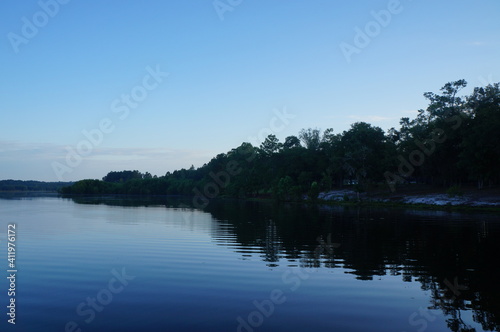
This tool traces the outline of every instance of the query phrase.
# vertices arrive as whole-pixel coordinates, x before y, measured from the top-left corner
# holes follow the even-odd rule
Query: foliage
[[[393,180],[399,182],[418,182],[448,187],[469,182],[477,183],[479,188],[500,184],[500,99],[499,83],[475,89],[471,96],[461,97],[457,93],[467,85],[463,79],[445,84],[439,94],[428,92],[424,94],[430,103],[425,110],[420,110],[414,119],[402,118],[398,129],[392,128],[386,133],[380,128],[364,122],[357,122],[351,125],[350,129],[337,134],[330,127],[322,133],[320,129],[302,129],[298,136],[288,136],[282,144],[274,134],[269,135],[258,148],[246,142],[226,153],[220,153],[201,167],[177,170],[159,177],[137,171],[110,172],[101,180],[83,180],[60,190],[64,193],[90,194],[103,193],[150,195],[190,195],[198,197],[201,203],[217,196],[246,197],[271,196],[280,201],[299,200],[306,195],[315,200],[320,192],[351,184],[358,193],[376,184]]]
[[[450,197],[454,197],[459,196],[460,198],[464,194],[459,185],[453,185],[447,189],[446,194]]]
[[[314,182],[312,182],[310,189],[308,193],[309,198],[313,201],[316,201],[318,198],[320,191],[320,189],[318,184],[315,180]]]
[[[144,175],[139,172],[138,170],[133,170],[135,171],[125,171],[117,172],[113,171],[108,173],[102,180],[106,182],[114,182],[112,183],[125,182],[134,179],[140,179],[147,178],[146,174],[150,174],[149,173],[144,174]]]
[[[302,129],[299,135],[300,140],[304,143],[305,147],[312,150],[316,150],[319,149],[321,141],[320,140],[320,130],[316,128],[314,129],[308,128],[310,129],[304,130],[306,129]]]

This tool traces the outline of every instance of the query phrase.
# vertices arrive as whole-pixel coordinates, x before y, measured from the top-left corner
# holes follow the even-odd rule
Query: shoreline
[[[319,193],[318,198],[313,200],[305,196],[303,200],[299,201],[285,201],[280,203],[303,203],[323,205],[338,206],[388,207],[395,208],[416,208],[420,209],[476,211],[500,212],[500,196],[497,188],[491,192],[487,190],[481,191],[479,196],[476,192],[470,192],[452,196],[448,194],[426,188],[425,192],[414,192],[412,187],[391,193],[386,191],[372,191],[360,193],[348,188],[332,190]],[[179,197],[192,198],[195,196],[175,195],[141,195],[107,194],[63,194],[55,192],[29,191],[14,191],[9,192],[0,192],[0,195],[10,195],[18,196],[24,194],[28,196],[39,195],[46,195],[66,197],[127,197],[131,198],[166,197]],[[239,198],[222,195],[213,199],[251,201],[276,202],[275,199],[266,195],[254,197]]]
[[[443,192],[442,188],[439,189],[416,185],[416,186],[403,187],[393,192],[372,190],[368,192],[358,193],[351,189],[344,189],[332,190],[319,193],[317,201],[323,204],[344,205],[357,205],[397,207],[412,207],[448,210],[450,209],[461,210],[491,211],[500,212],[500,189],[482,189],[484,190],[470,189],[450,194]]]

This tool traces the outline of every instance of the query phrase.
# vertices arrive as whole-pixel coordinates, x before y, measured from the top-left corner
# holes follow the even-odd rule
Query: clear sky
[[[218,153],[226,152],[246,141],[258,144],[265,135],[273,132],[282,142],[286,136],[295,135],[303,128],[316,127],[341,132],[357,121],[365,121],[385,129],[398,126],[400,117],[414,117],[416,110],[427,107],[422,94],[427,91],[437,92],[445,83],[464,78],[472,87],[500,81],[500,2],[496,0],[390,0],[335,1],[331,0],[152,0],[148,1],[46,0],[3,0],[0,5],[0,83],[0,179],[12,179],[53,181],[103,177],[108,171],[130,169],[160,175],[176,169],[202,166]]]

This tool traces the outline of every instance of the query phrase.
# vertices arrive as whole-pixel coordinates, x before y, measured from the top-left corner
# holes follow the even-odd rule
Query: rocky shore
[[[352,189],[347,189],[333,190],[326,192],[319,193],[318,199],[325,201],[346,202],[356,201],[369,202],[376,202],[400,204],[421,204],[439,206],[457,206],[480,207],[500,207],[500,195],[497,190],[469,190],[457,195],[451,195],[446,193],[434,192],[428,190],[408,190],[408,188],[402,188],[404,190],[392,192],[377,191],[357,193]]]

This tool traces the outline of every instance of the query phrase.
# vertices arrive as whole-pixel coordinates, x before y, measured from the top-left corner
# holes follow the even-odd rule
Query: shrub
[[[447,189],[446,194],[450,197],[454,197],[459,196],[460,198],[464,194],[459,185],[453,185]]]

